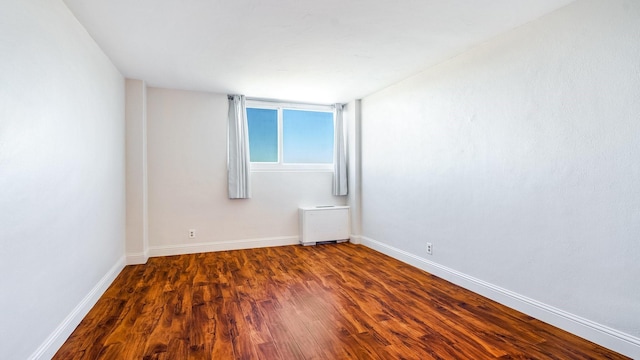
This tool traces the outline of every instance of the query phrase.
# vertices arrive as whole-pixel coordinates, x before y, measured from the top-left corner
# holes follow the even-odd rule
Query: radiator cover
[[[319,242],[334,241],[341,242],[349,240],[350,230],[350,210],[349,206],[318,206],[314,207],[303,207],[299,208],[299,217],[300,243],[304,245],[314,245]]]

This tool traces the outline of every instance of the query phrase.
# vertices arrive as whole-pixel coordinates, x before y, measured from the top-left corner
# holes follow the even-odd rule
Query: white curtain
[[[228,195],[229,199],[245,199],[251,197],[250,180],[250,159],[248,129],[245,100],[245,96],[241,95],[229,95],[229,102],[228,125],[227,143],[228,147]]]
[[[334,150],[334,165],[333,186],[332,193],[336,196],[344,196],[348,194],[347,177],[346,143],[345,130],[345,126],[343,118],[343,104],[336,104],[334,112],[335,116],[335,127]]]

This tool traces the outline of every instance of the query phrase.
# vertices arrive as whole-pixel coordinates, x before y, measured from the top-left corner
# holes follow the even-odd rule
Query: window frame
[[[328,112],[333,114],[333,135],[334,147],[331,152],[335,152],[335,110],[333,105],[310,104],[248,99],[246,101],[246,108],[277,110],[277,126],[278,162],[250,162],[250,171],[255,172],[334,172],[334,159],[329,163],[283,163],[283,131],[283,116],[284,110],[298,110],[307,111]]]

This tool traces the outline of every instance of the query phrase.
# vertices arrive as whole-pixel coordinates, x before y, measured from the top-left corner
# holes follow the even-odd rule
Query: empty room
[[[0,9],[0,359],[640,359],[640,0],[257,1],[183,0],[1,0]]]

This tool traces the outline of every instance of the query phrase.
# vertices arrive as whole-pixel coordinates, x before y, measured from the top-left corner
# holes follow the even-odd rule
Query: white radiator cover
[[[303,207],[299,208],[300,243],[304,245],[314,245],[318,242],[331,241],[343,242],[349,240],[350,230],[350,206],[318,206],[316,207]]]

